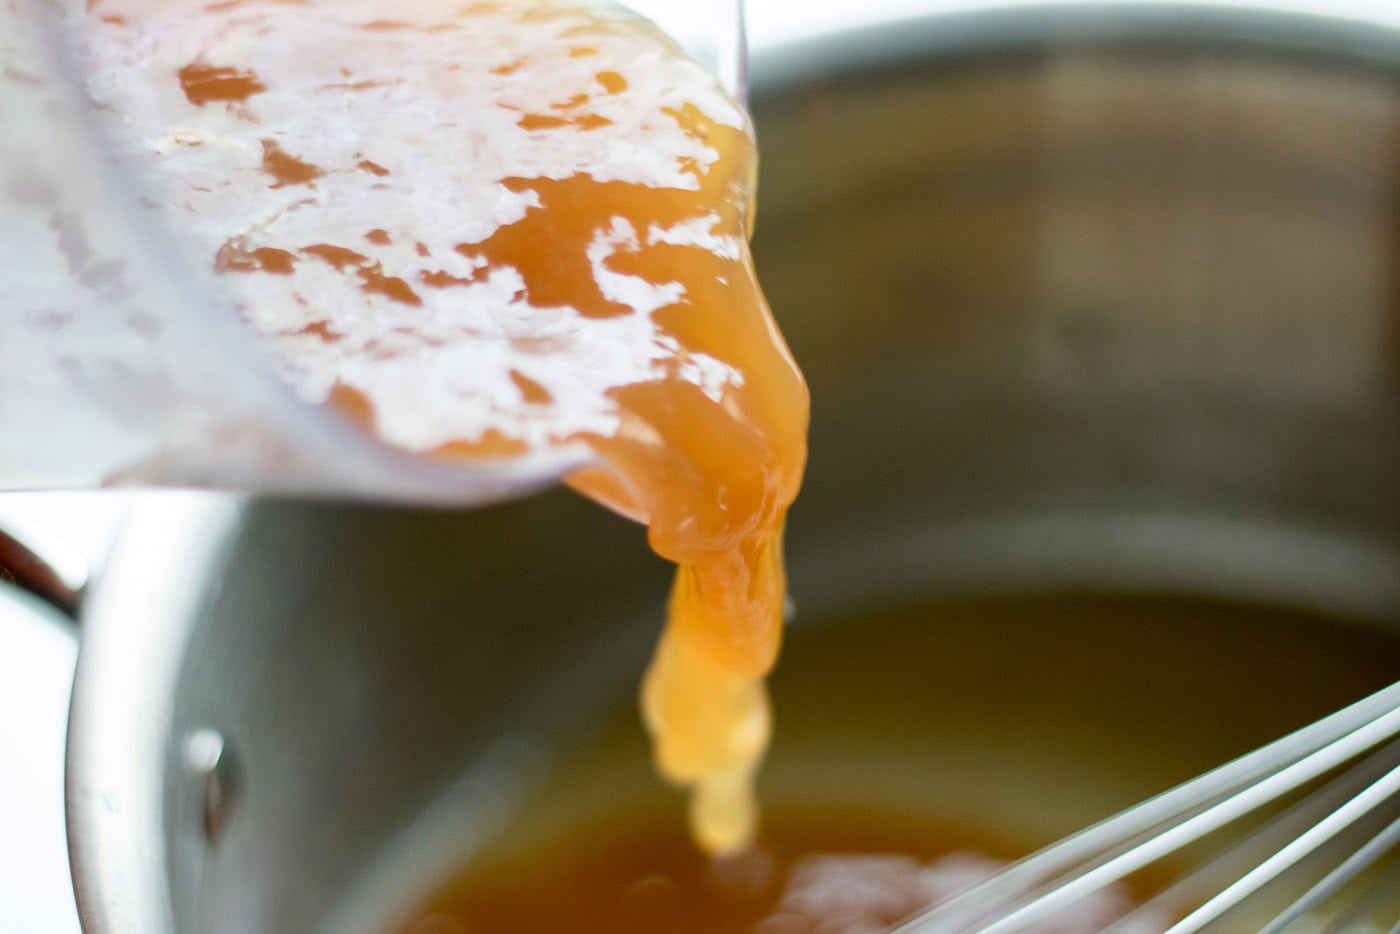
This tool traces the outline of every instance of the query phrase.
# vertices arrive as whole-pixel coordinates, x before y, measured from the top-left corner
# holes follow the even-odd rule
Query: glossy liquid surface
[[[809,934],[816,931],[877,932],[997,866],[999,862],[966,850],[968,842],[896,814],[844,814],[778,811],[767,814],[756,847],[742,854],[710,860],[697,852],[675,822],[658,815],[635,815],[593,826],[534,857],[463,875],[432,897],[398,931],[402,934],[461,934],[490,931],[600,931],[657,934]]]
[[[755,849],[738,857],[706,859],[687,845],[680,822],[647,794],[621,722],[559,763],[559,773],[501,837],[451,865],[395,930],[420,934],[478,931],[873,932],[944,897],[949,889],[1331,712],[1400,677],[1400,642],[1393,633],[1348,627],[1336,620],[1269,608],[1190,599],[1049,595],[1038,598],[971,600],[867,608],[831,621],[810,610],[792,632],[785,662],[772,678],[775,702],[785,716],[762,781],[768,805]],[[1175,878],[1190,865],[1169,859],[1103,891],[1035,931],[1090,934]],[[1242,922],[1228,930],[1257,930],[1260,925]]]
[[[645,23],[613,8],[533,2],[446,3],[436,0],[322,2],[92,0],[84,30],[95,99],[119,116],[120,136],[150,180],[167,223],[188,235],[302,396],[336,408],[390,444],[441,459],[526,457],[555,449],[591,450],[595,464],[568,479],[575,489],[646,525],[653,549],[679,565],[666,629],[644,682],[641,703],[661,773],[692,790],[692,830],[705,849],[724,852],[746,844],[757,822],[751,781],[768,742],[769,716],[763,680],[778,652],[784,591],[780,528],[804,471],[807,392],[756,284],[747,244],[756,155],[747,117],[708,74]]]

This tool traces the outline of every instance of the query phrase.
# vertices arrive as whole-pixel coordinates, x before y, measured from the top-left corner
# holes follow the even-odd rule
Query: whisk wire
[[[1287,845],[1170,928],[1167,934],[1193,934],[1272,880],[1280,874],[1392,796],[1400,792],[1400,767],[1397,767]]]
[[[1363,872],[1400,842],[1400,817],[1379,833],[1311,888],[1261,930],[1260,934],[1279,934],[1289,925],[1317,908]]]
[[[1020,930],[1139,870],[1331,772],[1400,733],[1400,686],[1399,682],[1328,717],[1114,816],[1032,855],[897,928],[897,934],[933,934],[973,931],[994,934]],[[1220,916],[1375,807],[1400,795],[1400,768],[1395,768],[1223,889],[1180,921],[1173,931],[1194,931]],[[1319,889],[1319,899],[1332,891]],[[1346,780],[1355,789],[1355,777]]]
[[[1193,868],[1106,929],[1102,934],[1125,934],[1142,930],[1146,920],[1179,916],[1188,906],[1200,904],[1220,889],[1220,879],[1239,877],[1297,838],[1298,828],[1313,826],[1352,797],[1358,785],[1378,779],[1400,759],[1400,744],[1393,745],[1359,763],[1233,842],[1227,848]]]

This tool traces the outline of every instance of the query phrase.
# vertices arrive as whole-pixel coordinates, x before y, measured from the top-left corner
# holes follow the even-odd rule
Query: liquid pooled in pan
[[[778,652],[785,589],[780,531],[803,474],[808,394],[755,282],[747,241],[753,201],[755,149],[747,117],[709,74],[643,21],[611,8],[532,2],[193,0],[91,0],[82,32],[94,99],[117,115],[120,139],[150,183],[165,221],[207,258],[290,382],[310,401],[335,406],[390,444],[428,457],[469,459],[527,457],[561,449],[591,449],[595,463],[567,479],[580,492],[647,525],[651,547],[678,565],[666,628],[644,680],[641,703],[661,773],[690,789],[694,839],[712,853],[738,849],[752,838],[757,818],[752,783],[771,728],[763,680]]]

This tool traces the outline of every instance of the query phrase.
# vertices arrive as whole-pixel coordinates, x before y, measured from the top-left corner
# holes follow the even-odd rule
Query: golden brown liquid
[[[646,525],[652,548],[678,565],[668,622],[642,688],[642,707],[661,773],[692,790],[692,830],[702,846],[716,853],[742,847],[755,831],[752,778],[769,740],[765,678],[778,653],[784,592],[780,529],[804,471],[808,394],[757,286],[747,245],[756,155],[747,119],[709,76],[642,20],[559,3],[330,0],[292,4],[270,0],[92,0],[88,23],[95,74],[119,76],[94,92],[122,117],[133,144],[151,157],[169,219],[203,244],[248,318],[306,397],[335,407],[391,444],[442,458],[500,458],[587,447],[595,463],[568,478],[573,488]]]
[[[433,874],[393,930],[408,934],[459,934],[463,931],[625,931],[785,934],[877,931],[947,896],[949,884],[975,877],[1245,752],[1393,682],[1400,669],[1400,642],[1389,632],[1347,628],[1306,613],[1204,600],[1153,597],[1051,595],[882,606],[873,600],[853,615],[797,630],[771,685],[784,718],[763,781],[769,799],[755,849],[739,856],[709,860],[689,846],[679,821],[653,798],[634,764],[637,742],[624,722],[613,723],[557,760],[557,772],[506,831]],[[1085,900],[1037,930],[1059,934],[1092,934],[1195,864],[1169,859]],[[1221,930],[1258,930],[1245,921]]]
[[[899,815],[777,811],[767,814],[755,848],[739,855],[707,859],[667,815],[637,815],[592,826],[527,858],[463,874],[430,898],[397,931],[401,934],[468,934],[472,932],[612,932],[616,934],[806,934],[819,931],[877,931],[889,927],[928,903],[929,893],[990,870],[993,861],[963,852],[971,845],[985,853],[987,841],[966,841]]]

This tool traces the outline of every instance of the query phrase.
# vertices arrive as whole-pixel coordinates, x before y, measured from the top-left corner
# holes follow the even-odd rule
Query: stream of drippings
[[[752,782],[771,729],[764,680],[778,653],[785,587],[780,532],[804,470],[807,390],[758,289],[748,248],[756,159],[748,118],[710,75],[645,22],[615,9],[553,3],[332,0],[91,0],[81,30],[94,99],[117,116],[117,139],[136,155],[168,223],[202,250],[288,378],[306,399],[335,406],[389,443],[434,458],[502,458],[586,445],[598,461],[567,481],[584,494],[647,525],[652,548],[678,565],[665,631],[644,681],[641,703],[661,773],[690,789],[692,834],[712,853],[738,849],[752,838],[757,817]]]

